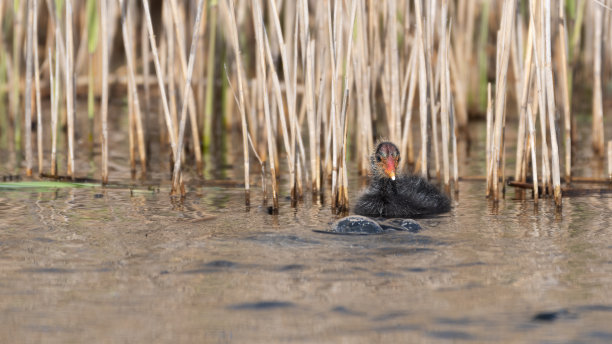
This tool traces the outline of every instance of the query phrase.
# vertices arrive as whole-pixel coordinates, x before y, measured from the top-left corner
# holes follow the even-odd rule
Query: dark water
[[[327,205],[307,198],[294,210],[283,196],[279,216],[268,215],[258,184],[254,186],[250,208],[245,207],[243,189],[231,182],[240,183],[241,171],[228,170],[224,186],[190,186],[185,200],[170,199],[166,169],[153,168],[146,182],[130,181],[124,132],[111,137],[111,180],[116,184],[138,186],[134,189],[93,187],[25,190],[0,189],[0,343],[177,342],[226,343],[325,342],[386,343],[409,342],[612,342],[612,230],[608,222],[612,213],[612,194],[565,198],[560,213],[547,198],[536,208],[531,200],[515,200],[511,190],[496,208],[484,198],[484,182],[461,182],[450,214],[418,221],[421,231],[390,231],[377,235],[329,235],[316,230],[329,230],[336,218]],[[462,156],[461,175],[483,174],[482,145],[482,124],[477,125],[471,155]],[[76,169],[86,176],[96,176],[95,165],[82,158]],[[3,150],[2,175],[18,172]],[[362,181],[351,176],[350,197],[354,203]],[[229,151],[227,165],[240,160],[241,154]],[[592,173],[592,166],[582,163],[578,170]],[[115,127],[121,129],[124,119],[115,119]],[[161,157],[152,165],[167,163]],[[156,185],[150,191],[144,184]],[[86,148],[84,137],[78,142]]]

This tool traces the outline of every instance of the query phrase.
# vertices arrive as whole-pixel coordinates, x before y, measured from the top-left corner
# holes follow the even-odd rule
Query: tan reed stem
[[[272,188],[273,203],[272,210],[274,212],[278,212],[279,207],[278,198],[278,190],[275,164],[273,159],[275,154],[269,101],[268,100],[268,93],[266,83],[265,57],[264,56],[263,20],[260,7],[259,6],[259,0],[252,0],[254,22],[259,58],[259,62],[258,66],[262,77],[260,81],[260,86],[262,89],[266,127],[268,145],[268,160],[270,168]]]
[[[612,140],[609,140],[607,146],[607,150],[608,168],[608,178],[612,183]]]
[[[566,21],[564,8],[566,7],[561,4],[559,7],[559,22],[558,45],[558,54],[560,54],[560,64],[561,62],[560,78],[561,90],[563,99],[564,129],[565,166],[565,179],[567,183],[571,182],[572,153],[571,142],[571,124],[572,120],[571,113],[571,101],[569,93],[570,86],[569,88],[567,45]]]
[[[413,44],[406,75],[410,75],[409,77],[410,81],[409,84],[407,102],[405,108],[404,126],[403,126],[401,150],[408,152],[405,159],[401,159],[399,167],[402,170],[407,162],[411,164],[414,162],[412,138],[412,132],[411,127],[412,123],[413,105],[416,87],[417,75],[417,60],[416,55],[419,47]]]
[[[296,104],[295,88],[292,86],[289,60],[287,48],[285,44],[280,24],[279,15],[274,0],[270,0],[271,14],[272,23],[278,40],[283,68],[283,72],[285,83],[285,90],[288,108],[288,113],[290,121],[290,126],[291,124],[293,129],[293,122],[296,116]],[[289,159],[292,163],[289,171],[291,187],[291,197],[293,201],[296,197],[296,188],[295,165],[293,162],[295,158],[295,148],[290,148],[291,153]],[[293,141],[294,136],[293,134],[290,147],[295,147]],[[282,105],[282,99],[277,97],[277,101]]]
[[[428,148],[427,131],[427,77],[425,55],[424,34],[422,15],[421,4],[421,0],[415,0],[415,15],[417,18],[417,34],[419,54],[419,97],[420,115],[421,137],[421,157],[420,161],[421,167],[421,175],[426,178],[428,177],[427,146]]]
[[[210,5],[208,23],[209,27],[208,40],[208,55],[206,61],[207,62],[206,69],[207,77],[204,110],[204,115],[202,139],[204,152],[209,152],[212,136],[213,114],[214,95],[212,86],[214,82],[215,63],[216,51],[217,21],[217,17],[218,7],[215,1],[211,1]]]
[[[51,99],[51,134],[52,138],[51,161],[51,167],[50,169],[52,177],[57,175],[57,159],[56,155],[57,149],[57,128],[58,114],[59,92],[59,64],[58,41],[56,38],[55,63],[55,74],[53,71],[53,67],[51,64],[52,58],[51,53],[51,49],[49,49],[50,73],[50,79],[51,91],[50,95]]]
[[[343,128],[343,134],[341,144],[341,150],[339,158],[341,159],[340,164],[338,199],[337,206],[339,211],[345,211],[349,209],[348,190],[348,181],[346,163],[346,154],[348,127],[348,120],[347,113],[349,105],[349,95],[351,82],[349,82],[351,76],[350,72],[353,35],[357,5],[357,0],[352,0],[351,13],[349,18],[350,24],[348,45],[346,53],[346,58],[344,63],[346,67],[344,78],[344,84],[345,88],[342,106],[341,120],[341,124]],[[399,103],[397,107],[399,112]],[[400,98],[398,94],[396,98]]]
[[[170,7],[169,2],[164,2],[165,10],[163,11],[164,17],[164,29],[167,45],[167,58],[165,66],[166,70],[165,79],[169,91],[167,92],[171,116],[175,137],[178,137],[178,107],[176,93],[176,88],[177,78],[175,70],[176,70],[176,44],[177,36],[172,29],[172,20],[169,8]]]
[[[390,137],[393,142],[400,142],[401,118],[400,106],[399,63],[397,36],[397,7],[396,0],[389,0],[387,3],[388,15],[387,19],[388,23],[387,34],[387,44],[390,46],[386,50],[390,55],[389,60],[390,64],[391,80],[391,110]]]
[[[318,192],[319,188],[317,181],[318,170],[317,161],[317,153],[316,149],[317,141],[317,128],[315,103],[314,76],[315,71],[314,66],[314,57],[315,41],[311,39],[308,43],[306,61],[305,80],[305,92],[307,111],[309,138],[310,168],[311,172],[311,189],[313,193]]]
[[[135,80],[135,65],[132,46],[133,47],[130,37],[129,29],[131,25],[130,21],[129,8],[129,4],[124,0],[118,0],[118,3],[121,8],[121,22],[124,46],[128,68],[128,78],[129,87],[132,98],[132,103],[127,105],[133,107],[134,112],[134,116],[130,117],[133,127],[129,129],[131,133],[133,128],[136,128],[139,155],[141,164],[141,169],[143,174],[146,173],[146,154],[142,121],[142,115],[137,87]]]
[[[20,68],[22,59],[20,55],[22,47],[22,39],[24,24],[23,14],[28,1],[21,1],[18,7],[14,8],[14,19],[12,63],[11,82],[11,90],[9,102],[10,114],[14,128],[14,142],[11,142],[11,145],[17,145],[17,149],[21,151],[20,143],[21,145],[21,122],[19,114],[20,82]]]
[[[487,83],[487,99],[486,122],[486,163],[486,196],[489,197],[492,191],[492,182],[493,184],[492,173],[493,166],[492,151],[493,148],[492,143],[492,125],[493,109],[492,111],[493,104],[491,94],[491,83]]]
[[[26,68],[26,79],[25,96],[24,100],[25,104],[25,112],[24,117],[25,123],[24,127],[25,131],[26,168],[26,176],[32,176],[33,157],[31,136],[32,132],[32,121],[31,117],[32,109],[32,76],[33,54],[32,50],[33,42],[33,28],[34,24],[33,17],[34,9],[32,0],[27,0],[27,18],[26,25],[27,29],[26,58],[25,62]]]
[[[523,78],[520,98],[519,103],[520,108],[519,119],[516,166],[515,171],[515,179],[519,181],[525,181],[526,173],[526,169],[523,167],[527,165],[527,160],[525,156],[525,152],[526,144],[524,139],[525,137],[525,129],[527,120],[528,98],[531,88],[530,88],[532,69],[533,46],[535,43],[533,40],[533,32],[534,28],[531,22],[529,23],[525,60],[523,66]]]
[[[551,35],[551,17],[550,0],[544,0],[545,30],[545,75],[547,95],[547,101],[549,128],[551,140],[552,170],[552,178],[555,203],[557,206],[561,206],[562,200],[560,181],[560,173],[558,147],[556,130],[555,115],[555,103],[552,70]]]
[[[274,60],[273,59],[269,42],[265,29],[263,32],[263,38],[265,42],[266,60],[267,61],[274,89],[274,93],[276,98],[276,103],[279,112],[280,126],[283,137],[284,146],[288,156],[287,158],[288,168],[292,177],[294,170],[293,159],[289,134],[286,121],[285,110],[282,97],[280,82],[278,78],[278,75],[275,70]]]
[[[447,0],[442,0],[441,21],[441,27],[440,31],[441,35],[440,40],[439,54],[440,64],[440,78],[441,114],[442,139],[443,169],[443,175],[444,185],[448,192],[450,189],[450,172],[449,149],[449,114],[451,106],[450,105],[450,94],[449,85],[447,85],[447,77],[446,73],[448,64],[447,30],[446,26],[447,18]]]
[[[436,176],[439,181],[440,173],[440,167],[438,131],[437,127],[438,109],[435,100],[435,86],[432,63],[433,59],[433,39],[436,13],[435,0],[430,0],[426,2],[425,11],[425,23],[426,27],[424,40],[425,54],[425,62],[427,79],[429,94],[428,104],[429,104],[432,128],[431,126],[432,135],[434,158],[434,164]]]
[[[544,50],[542,38],[543,27],[542,29],[543,22],[539,22],[538,31],[540,34],[536,35],[534,29],[533,34],[536,36],[533,38],[535,50],[536,78],[536,92],[538,95],[537,102],[539,107],[540,123],[542,142],[542,182],[545,194],[548,193],[548,189],[550,188],[550,167],[546,128],[546,92],[544,88],[544,71],[541,65],[544,61]],[[533,4],[530,19],[533,23],[532,24],[536,29],[534,16],[535,14],[535,4]]]
[[[173,180],[173,184],[171,194],[176,194],[180,190],[182,196],[186,193],[180,177],[182,147],[183,145],[184,133],[186,124],[187,104],[189,101],[191,95],[191,82],[196,54],[196,50],[199,34],[198,30],[202,16],[203,8],[203,0],[199,0],[197,8],[196,19],[193,30],[192,43],[190,50],[190,54],[186,80],[183,95],[183,99],[181,103],[181,115],[176,158],[174,163]],[[197,123],[193,122],[192,126],[197,128]]]
[[[202,160],[201,145],[198,131],[197,114],[194,92],[190,90],[188,101],[189,117],[191,125],[194,153],[196,161],[196,171],[201,174],[203,165]],[[176,4],[176,0],[171,0],[170,4],[175,30],[175,35],[179,48],[178,50],[183,80],[187,80],[188,71],[185,53],[185,44],[184,39],[179,30],[180,21]],[[194,30],[200,36],[199,27],[195,27]],[[206,17],[204,13],[202,17]]]
[[[72,23],[73,19],[72,8],[72,0],[66,0],[66,52],[66,56],[65,60],[66,68],[65,82],[66,84],[66,94],[68,134],[68,150],[67,173],[68,177],[74,178],[74,118],[75,114],[74,107],[74,65],[73,32]]]
[[[38,166],[38,175],[42,174],[43,170],[43,126],[41,104],[40,81],[38,45],[37,39],[38,35],[38,0],[33,0],[33,51],[34,75],[36,98],[36,102],[37,124],[36,128],[37,134]]]
[[[498,187],[499,183],[498,176],[498,170],[504,168],[503,163],[500,167],[500,164],[503,160],[502,156],[504,131],[505,125],[505,101],[506,93],[507,75],[510,53],[510,46],[512,39],[514,24],[515,8],[516,0],[506,0],[504,4],[505,8],[502,11],[503,20],[502,25],[502,35],[501,42],[498,42],[498,47],[501,47],[499,55],[500,60],[498,66],[498,71],[496,80],[495,99],[495,148],[494,155],[495,165],[493,171],[493,194],[495,201],[499,200],[499,196]]]
[[[235,16],[234,0],[229,0],[229,6],[230,30],[232,39],[232,43],[236,60],[237,77],[238,79],[239,101],[238,105],[241,117],[241,124],[243,143],[244,169],[245,189],[245,201],[248,206],[250,203],[250,182],[249,177],[250,173],[248,144],[247,140],[248,130],[245,111],[244,88],[244,81],[242,71],[242,61],[240,52],[238,32],[238,28]],[[254,150],[255,154],[258,153]]]
[[[159,57],[156,44],[148,2],[148,0],[142,0],[151,48],[153,54],[155,67],[162,100],[163,109],[170,140],[172,151],[173,159],[176,159],[176,140],[175,131],[170,117],[170,113],[165,90],[163,72],[159,61]]]
[[[528,135],[528,144],[531,153],[532,167],[533,191],[534,203],[537,204],[539,195],[538,182],[537,166],[536,147],[536,133],[533,115],[531,108],[531,106],[527,106]]]
[[[109,39],[107,26],[109,21],[108,18],[108,0],[100,0],[100,19],[102,54],[102,84],[101,107],[101,148],[102,170],[101,174],[102,184],[104,185],[108,183],[108,95],[109,53],[108,47],[109,43]]]
[[[603,155],[604,151],[604,136],[603,113],[602,78],[601,80],[602,68],[602,63],[601,59],[602,53],[603,10],[603,8],[598,5],[593,5],[594,18],[594,29],[595,33],[594,38],[594,50],[593,73],[593,98],[592,102],[593,114],[593,148],[596,154]]]

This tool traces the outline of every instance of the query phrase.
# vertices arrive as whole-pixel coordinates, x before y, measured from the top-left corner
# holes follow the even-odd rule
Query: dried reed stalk
[[[214,79],[216,48],[217,22],[217,15],[218,7],[215,2],[211,2],[208,21],[209,29],[208,51],[206,71],[207,75],[205,103],[204,110],[204,115],[202,140],[204,151],[208,151],[210,147],[210,141],[212,137],[213,111],[213,105],[214,101],[213,97],[214,93],[213,94],[214,87],[212,87]]]
[[[527,161],[525,153],[527,145],[525,139],[526,136],[525,129],[527,121],[528,98],[531,88],[530,88],[532,69],[533,45],[535,43],[533,40],[533,32],[534,28],[531,22],[529,23],[525,60],[522,68],[523,78],[519,104],[519,123],[517,149],[517,153],[515,173],[515,179],[518,181],[525,181]]]
[[[594,50],[593,73],[593,98],[592,102],[593,114],[593,148],[596,154],[603,155],[604,151],[604,135],[603,112],[602,79],[601,80],[602,68],[602,55],[603,9],[600,5],[593,5],[594,25]]]
[[[245,111],[244,88],[244,82],[242,62],[240,51],[238,32],[238,28],[235,16],[234,0],[228,0],[229,8],[230,30],[235,58],[236,58],[236,64],[238,83],[238,89],[239,101],[238,106],[241,117],[241,124],[243,143],[244,169],[245,189],[245,201],[248,206],[250,203],[250,183],[249,176],[250,172],[248,143],[247,140],[248,130]]]
[[[322,173],[324,169],[321,159],[321,147],[323,142],[322,135],[327,131],[323,129],[324,112],[326,112],[327,106],[327,98],[328,94],[327,89],[327,65],[329,60],[324,57],[327,55],[324,47],[320,52],[321,57],[319,59],[319,78],[317,94],[318,99],[317,106],[315,129],[316,145],[315,143],[316,155],[316,159],[315,183],[316,189],[322,193]]]
[[[57,176],[57,158],[56,154],[57,150],[57,126],[58,116],[59,94],[59,64],[58,41],[56,38],[55,61],[55,73],[53,72],[51,49],[49,49],[50,73],[50,79],[51,91],[50,95],[51,99],[51,134],[52,138],[51,161],[51,166],[50,171],[52,176]]]
[[[14,20],[12,62],[11,80],[10,107],[10,116],[14,130],[14,143],[20,151],[21,149],[21,122],[19,119],[19,109],[20,73],[21,59],[20,54],[21,50],[23,30],[24,26],[23,21],[23,14],[28,1],[23,1],[15,4],[19,6],[14,6]]]
[[[443,174],[444,185],[448,192],[450,189],[450,173],[449,148],[449,114],[451,106],[450,105],[450,85],[447,85],[447,80],[446,73],[448,64],[447,27],[446,29],[447,15],[447,0],[442,0],[440,39],[439,55],[440,63],[440,96],[441,110],[440,115],[442,134]]]
[[[427,129],[427,69],[425,57],[424,31],[422,18],[421,1],[419,0],[415,0],[415,15],[417,19],[417,31],[419,67],[419,96],[420,116],[421,138],[421,156],[420,161],[421,171],[421,175],[426,178],[428,177],[427,146],[428,148]]]
[[[437,117],[438,108],[435,101],[436,95],[432,64],[433,58],[433,46],[436,11],[435,0],[430,0],[426,2],[425,11],[425,25],[426,25],[424,46],[425,48],[425,61],[427,80],[429,95],[428,103],[430,108],[432,138],[434,155],[434,164],[436,176],[439,180],[440,175],[439,140],[437,125]]]
[[[552,179],[555,204],[561,207],[562,199],[560,181],[560,172],[556,125],[554,117],[555,115],[555,106],[554,89],[552,71],[551,35],[551,17],[550,0],[544,0],[543,7],[544,5],[545,41],[545,76],[547,95],[547,103],[549,127],[551,140],[552,170]]]
[[[66,46],[64,40],[64,38],[61,34],[61,23],[57,17],[57,13],[55,5],[55,1],[51,0],[46,0],[47,7],[50,21],[51,21],[56,35],[52,35],[53,39],[57,41],[56,46],[56,54],[59,54],[60,60],[65,62]],[[60,65],[61,71],[65,73],[66,66],[63,62]],[[56,75],[56,78],[60,75]]]
[[[289,153],[290,152],[289,158],[291,167],[289,170],[291,189],[291,199],[295,200],[297,196],[295,166],[295,128],[294,123],[296,116],[296,98],[295,89],[292,84],[291,80],[292,80],[287,46],[285,44],[282,31],[280,25],[279,15],[274,0],[269,1],[273,27],[277,37],[282,63],[285,85],[285,91],[288,108],[288,112],[292,135]],[[282,106],[282,98],[277,98],[277,103]],[[271,68],[273,74],[276,74]]]
[[[495,115],[493,145],[493,149],[491,158],[493,162],[492,171],[492,191],[495,202],[499,200],[499,175],[500,169],[503,169],[503,164],[499,165],[503,160],[503,142],[505,122],[505,101],[506,93],[507,75],[510,53],[510,44],[512,39],[516,0],[505,0],[502,12],[502,23],[500,31],[498,45],[498,59],[496,77],[495,100]]]
[[[198,131],[197,114],[194,92],[190,90],[188,99],[189,119],[191,123],[193,146],[196,163],[196,171],[200,174],[202,171],[203,166],[200,139]],[[180,34],[180,21],[176,4],[176,0],[171,0],[170,2],[173,22],[176,32],[177,44],[178,42],[179,62],[180,62],[183,80],[188,79],[188,70],[185,53],[185,44],[183,35]],[[194,32],[200,35],[199,27],[194,27]]]
[[[550,166],[548,146],[547,142],[546,119],[546,94],[544,76],[544,70],[541,66],[544,62],[544,60],[543,23],[540,19],[539,24],[536,28],[534,16],[536,12],[535,4],[532,4],[532,8],[530,12],[530,19],[537,30],[539,34],[536,35],[536,29],[532,32],[535,37],[533,38],[535,50],[536,80],[536,86],[535,91],[538,96],[536,100],[539,107],[540,123],[542,142],[542,182],[544,190],[544,194],[548,194],[551,185],[550,178]]]
[[[401,131],[401,116],[399,74],[399,62],[397,38],[397,7],[396,0],[391,0],[387,1],[387,19],[388,24],[386,42],[388,47],[385,52],[390,55],[387,60],[390,62],[389,70],[391,74],[390,76],[391,100],[390,98],[391,119],[389,131],[392,142],[399,142]]]
[[[130,35],[129,31],[131,26],[128,3],[124,0],[118,0],[118,3],[121,8],[121,21],[124,46],[128,68],[128,80],[131,97],[131,103],[127,105],[133,108],[133,116],[130,116],[130,124],[131,122],[130,133],[136,128],[139,155],[142,173],[146,174],[146,151],[143,128],[142,121],[142,115],[136,82],[135,81],[135,64],[133,54],[133,46],[130,40]],[[133,156],[133,142],[129,145],[131,146],[130,153],[132,164],[134,163]],[[132,165],[132,169],[136,168]]]
[[[313,193],[317,193],[320,187],[317,182],[318,169],[317,162],[317,152],[316,148],[317,144],[317,135],[318,131],[316,117],[315,101],[314,76],[315,71],[314,66],[314,57],[315,41],[311,39],[308,43],[306,58],[305,80],[305,94],[307,110],[309,137],[310,171],[311,169],[311,189]]]
[[[165,119],[170,139],[173,159],[176,160],[176,156],[177,140],[175,134],[175,130],[170,116],[170,112],[166,95],[164,83],[164,78],[159,59],[152,23],[148,2],[148,0],[142,0],[143,6],[147,27],[150,44],[154,59],[154,63],[160,91],[161,95]]]
[[[337,194],[338,198],[336,204],[338,212],[343,212],[347,211],[349,207],[348,190],[348,180],[346,162],[348,123],[347,113],[349,105],[348,98],[351,84],[350,80],[352,44],[357,4],[357,0],[352,0],[351,13],[349,18],[350,24],[348,45],[346,53],[346,58],[344,64],[346,67],[344,78],[344,87],[345,85],[340,122],[343,129],[342,139],[340,143],[341,149],[339,157],[340,161],[339,181],[338,185],[339,189]],[[397,111],[399,111],[399,103],[397,106]],[[399,115],[397,117],[399,121]]]
[[[571,103],[568,70],[568,56],[567,43],[566,22],[564,6],[559,4],[558,52],[560,56],[560,62],[561,66],[560,71],[560,82],[563,101],[564,135],[565,161],[565,179],[567,183],[571,182],[572,159],[571,134],[572,127],[571,126],[572,119],[571,114]]]
[[[532,111],[530,106],[527,106],[528,135],[527,143],[529,147],[531,153],[532,167],[533,193],[534,203],[538,203],[539,192],[538,185],[537,160],[535,148],[536,146],[536,133],[533,115]]]
[[[148,44],[146,44],[147,38],[147,29],[145,24],[141,24],[141,34],[140,39],[141,45],[142,67],[142,75],[144,90],[144,98],[143,109],[145,130],[148,134],[150,131],[150,126],[151,94],[149,78],[150,78],[150,49]],[[146,139],[147,141],[146,145],[149,147],[150,135],[147,135]]]
[[[38,0],[33,0],[33,38],[34,36],[33,45],[33,51],[34,75],[36,99],[37,127],[36,125],[37,137],[38,165],[38,175],[42,174],[43,170],[43,126],[41,104],[40,81],[38,45],[37,36],[38,38]]]
[[[73,24],[72,1],[68,0],[66,2],[66,46],[65,67],[66,105],[68,132],[68,148],[67,171],[67,176],[74,179],[74,124],[75,126],[74,119],[75,114],[74,107],[75,106],[74,99],[74,59],[73,36]]]
[[[108,0],[100,0],[101,33],[102,57],[102,84],[101,107],[101,151],[102,169],[101,174],[102,184],[104,185],[108,183],[108,85],[109,63],[109,52],[108,47],[109,43],[109,39],[107,26],[109,21],[108,18]]]
[[[449,110],[450,130],[453,159],[453,183],[455,190],[455,194],[459,194],[459,176],[458,163],[457,140],[456,134],[458,129],[457,126],[457,122],[455,119],[455,102],[451,91],[450,68],[450,61],[449,55],[452,51],[450,42],[451,34],[451,26],[449,23],[448,33],[446,37],[446,52],[445,61],[446,59],[445,67],[446,87],[447,97],[449,105]]]
[[[181,115],[176,158],[174,163],[173,180],[173,184],[171,194],[176,194],[180,188],[181,195],[185,194],[184,186],[180,177],[181,159],[182,148],[186,123],[187,105],[191,95],[191,82],[196,54],[196,50],[199,34],[198,30],[202,16],[203,8],[203,0],[199,0],[196,15],[196,21],[193,28],[192,44],[191,44],[188,68],[187,73],[181,106]],[[191,123],[193,127],[197,128],[197,124],[195,121]]]
[[[407,162],[411,164],[414,163],[412,132],[411,127],[412,121],[413,105],[416,87],[417,75],[416,76],[418,65],[416,55],[418,51],[416,44],[413,44],[406,74],[410,78],[409,84],[407,102],[405,107],[404,124],[402,134],[401,150],[407,152],[407,158],[400,160],[399,168],[402,169]]]
[[[26,55],[25,66],[26,64],[26,77],[25,96],[24,100],[25,104],[25,111],[24,118],[26,161],[26,176],[32,176],[33,157],[31,133],[32,121],[31,117],[32,107],[32,76],[33,54],[32,50],[33,42],[33,32],[34,20],[33,22],[34,5],[32,0],[27,0],[27,20],[26,24],[27,30]]]
[[[492,160],[492,133],[493,133],[492,129],[493,119],[492,120],[493,112],[492,108],[493,104],[491,94],[491,83],[487,83],[487,99],[486,122],[486,160],[486,196],[488,197],[491,195],[493,178],[492,180],[492,167],[493,169]]]
[[[278,75],[275,70],[274,60],[272,56],[270,44],[265,29],[263,32],[263,38],[265,42],[266,59],[270,73],[274,90],[275,102],[278,108],[278,117],[280,120],[280,128],[282,133],[284,146],[288,156],[287,160],[290,176],[294,176],[295,170],[294,171],[293,157],[290,140],[282,97],[282,91]],[[292,187],[294,185],[292,181],[291,183]]]
[[[331,173],[332,182],[331,189],[331,208],[335,211],[337,207],[338,193],[339,188],[338,185],[338,147],[340,125],[338,121],[339,113],[337,98],[337,87],[339,76],[339,69],[338,65],[342,55],[342,36],[343,32],[342,27],[342,5],[336,0],[334,2],[334,8],[333,31],[332,28],[331,5],[328,1],[328,22],[330,45],[330,55],[332,76],[331,81],[331,99],[329,125],[328,135],[331,134],[331,152],[332,150],[331,165],[332,168]]]
[[[607,150],[608,168],[608,178],[612,183],[612,140],[609,140],[607,146]]]
[[[176,50],[175,43],[177,38],[172,29],[172,19],[170,15],[169,4],[168,2],[164,2],[164,12],[163,10],[164,18],[164,29],[167,45],[167,58],[165,66],[166,70],[165,77],[168,89],[168,98],[175,137],[178,137],[178,106],[176,96],[176,87],[177,77],[175,72],[176,66]]]
[[[252,8],[254,20],[254,29],[256,33],[256,38],[259,57],[258,62],[258,67],[262,77],[260,80],[260,85],[263,97],[266,128],[267,136],[268,156],[268,160],[270,168],[273,200],[272,212],[277,213],[279,208],[278,199],[278,190],[276,170],[273,159],[275,152],[270,111],[270,107],[268,99],[268,93],[266,83],[266,70],[264,53],[263,20],[259,3],[259,0],[252,0]]]

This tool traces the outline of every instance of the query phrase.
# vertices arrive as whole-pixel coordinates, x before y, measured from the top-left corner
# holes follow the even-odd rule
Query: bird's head
[[[391,180],[395,180],[398,166],[400,159],[400,152],[396,145],[390,142],[385,141],[378,144],[372,158],[372,169],[374,174],[384,178],[390,178]]]

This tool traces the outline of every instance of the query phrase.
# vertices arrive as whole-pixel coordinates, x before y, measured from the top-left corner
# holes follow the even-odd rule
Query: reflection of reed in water
[[[330,192],[332,208],[341,213],[349,208],[347,161],[355,160],[358,173],[368,173],[367,160],[375,140],[383,136],[395,142],[406,156],[400,164],[414,173],[435,177],[448,193],[458,190],[458,163],[457,140],[470,140],[466,125],[480,113],[490,113],[490,127],[487,131],[487,192],[495,201],[503,197],[507,166],[506,125],[518,126],[514,180],[519,183],[531,182],[536,202],[540,188],[561,204],[561,170],[567,182],[572,180],[573,123],[571,103],[573,95],[581,96],[583,81],[593,79],[593,147],[600,160],[605,157],[604,104],[612,67],[612,37],[612,25],[608,9],[595,2],[528,1],[527,11],[516,11],[523,3],[513,0],[493,3],[478,0],[451,2],[444,0],[368,2],[363,0],[278,2],[267,0],[202,2],[167,0],[149,5],[149,1],[53,1],[23,0],[10,6],[0,2],[0,108],[0,144],[15,157],[14,166],[22,166],[21,150],[25,157],[24,170],[28,176],[34,168],[33,139],[38,151],[38,173],[74,176],[89,174],[75,163],[85,158],[77,148],[79,138],[92,137],[100,147],[93,156],[103,184],[109,182],[109,103],[119,91],[128,96],[128,119],[120,129],[129,131],[130,168],[143,176],[151,170],[173,171],[173,193],[184,194],[185,168],[193,179],[214,168],[220,148],[213,137],[224,135],[233,137],[228,149],[242,152],[246,203],[253,185],[271,186],[273,209],[278,210],[278,195],[287,192],[296,206],[307,188],[315,194]],[[75,100],[85,94],[101,96],[99,110],[90,106],[95,124],[82,131],[75,126],[85,114],[76,111]],[[263,177],[252,184],[250,179],[250,153],[254,153]],[[42,97],[51,100],[50,125],[44,125]],[[164,155],[162,168],[151,167],[153,155]],[[57,155],[65,150],[66,164],[56,170]],[[484,87],[493,79],[488,105]],[[152,60],[156,76],[148,75]],[[152,144],[154,133],[163,145]],[[57,148],[58,138],[68,146]]]

